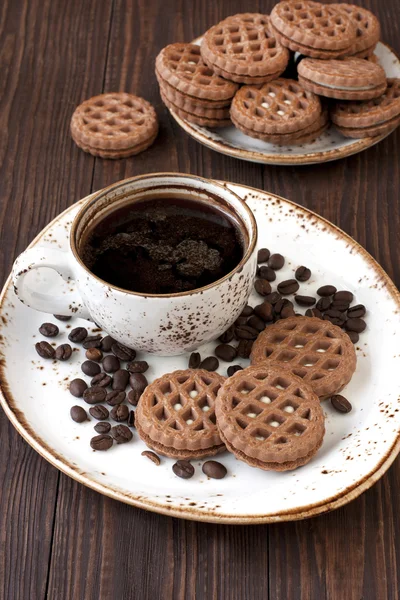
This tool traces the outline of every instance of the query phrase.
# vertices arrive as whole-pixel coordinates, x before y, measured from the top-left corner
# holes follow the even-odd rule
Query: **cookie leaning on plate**
[[[380,24],[376,16],[368,10],[362,7],[356,5],[343,3],[344,4],[332,4],[331,7],[341,12],[345,13],[356,26],[357,30],[357,37],[353,44],[346,54],[349,56],[356,56],[360,58],[366,58],[372,56],[375,48],[380,38]]]
[[[215,372],[209,372],[201,369],[193,370],[188,369],[166,374],[149,385],[141,396],[135,415],[135,424],[141,438],[147,445],[158,453],[170,457],[183,459],[200,458],[217,454],[225,449],[224,445],[219,436],[216,425],[215,410],[215,401],[218,391],[226,379]]]
[[[367,100],[380,97],[385,91],[387,86],[385,71],[381,66],[370,61],[352,57],[327,61],[310,58],[303,59],[298,66],[299,81],[304,88],[316,94],[331,98],[346,100]]]
[[[309,462],[321,446],[325,432],[324,415],[318,398],[309,385],[293,374],[279,367],[266,364],[245,368],[226,380],[218,393],[216,404],[217,423],[221,438],[225,442],[227,449],[239,459],[252,466],[267,470],[284,471],[294,469]]]
[[[70,126],[72,138],[81,149],[95,156],[114,159],[132,156],[148,148],[154,141],[158,132],[158,120],[154,109],[151,104],[142,98],[129,93],[115,92],[100,95],[90,98],[77,107],[72,117]]]

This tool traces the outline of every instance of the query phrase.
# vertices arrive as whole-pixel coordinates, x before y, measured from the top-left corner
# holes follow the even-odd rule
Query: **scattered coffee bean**
[[[115,343],[115,340],[110,336],[105,336],[102,340],[101,342],[101,346],[100,346],[103,352],[110,352],[113,344]]]
[[[322,312],[323,312],[329,309],[331,305],[331,299],[328,297],[321,297],[318,301],[316,305],[316,308]]]
[[[188,365],[190,369],[197,369],[199,366],[201,362],[201,357],[200,353],[196,352],[194,352],[190,354]]]
[[[270,302],[264,301],[262,304],[258,305],[254,308],[254,312],[256,316],[260,318],[265,322],[271,322],[273,319],[273,306]]]
[[[139,391],[135,390],[130,390],[127,397],[129,403],[134,406],[137,406],[138,403],[140,398],[141,394]]]
[[[341,301],[350,303],[353,301],[354,297],[353,293],[349,291],[339,291],[334,294],[334,296],[333,300],[336,301]]]
[[[84,340],[83,345],[82,343],[84,349],[88,350],[89,349],[98,349],[101,347],[102,339],[101,335],[97,335],[93,336],[89,336]]]
[[[84,401],[90,404],[95,404],[100,403],[104,401],[106,397],[106,390],[102,387],[97,386],[88,388],[84,391],[83,396]]]
[[[303,282],[307,281],[310,279],[311,275],[311,270],[305,266],[301,266],[296,269],[295,273],[295,277],[298,281]]]
[[[268,266],[263,266],[258,268],[257,272],[257,276],[261,279],[265,280],[269,282],[272,282],[276,280],[276,274],[274,270],[270,267]]]
[[[290,279],[282,282],[278,284],[277,288],[279,293],[282,295],[288,295],[293,294],[299,290],[299,283],[294,279]]]
[[[85,391],[88,387],[87,383],[83,380],[78,378],[73,380],[72,380],[69,385],[69,390],[72,395],[79,398],[82,397]]]
[[[113,353],[119,360],[124,361],[132,361],[135,359],[136,355],[136,351],[127,347],[122,344],[118,342],[116,342],[112,345],[111,349]]]
[[[159,456],[154,453],[154,452],[146,450],[141,453],[141,455],[150,459],[155,465],[159,466],[161,461],[160,460]]]
[[[236,327],[239,326],[247,324],[247,317],[245,317],[239,316],[235,322],[234,324]]]
[[[257,262],[260,263],[264,263],[268,261],[270,257],[270,251],[266,248],[262,248],[258,251]]]
[[[232,341],[234,337],[234,327],[233,325],[227,329],[218,339],[220,342],[224,343],[228,343]]]
[[[112,378],[108,375],[105,373],[100,373],[96,375],[91,379],[91,386],[97,386],[105,388],[112,384]]]
[[[295,316],[296,316],[296,314],[292,306],[288,305],[287,305],[283,307],[280,313],[280,317],[283,319],[289,318]]]
[[[293,303],[287,299],[281,298],[274,306],[274,310],[275,314],[280,315],[282,310],[286,307],[290,307],[293,308]]]
[[[240,316],[249,318],[253,313],[254,312],[253,309],[250,305],[246,305],[242,311],[241,315]]]
[[[213,460],[209,460],[204,463],[202,467],[203,473],[209,477],[215,479],[221,479],[225,477],[227,473],[227,470],[225,466],[218,462]]]
[[[58,335],[59,333],[59,329],[57,325],[50,323],[44,323],[40,326],[39,331],[43,336],[48,337],[54,337]]]
[[[342,320],[343,322],[346,320],[346,316],[345,313],[338,311],[331,308],[324,312],[326,316],[336,318]]]
[[[111,428],[111,424],[107,422],[98,422],[94,427],[94,429],[97,433],[102,434],[108,434]]]
[[[99,365],[93,361],[87,360],[82,363],[81,368],[84,374],[93,377],[98,374],[100,373],[101,369]]]
[[[94,418],[98,420],[103,420],[108,418],[109,416],[109,411],[105,406],[101,405],[94,405],[96,406],[92,406],[89,410],[90,415]]]
[[[53,315],[57,320],[65,322],[71,320],[72,316],[70,315]]]
[[[133,428],[134,426],[135,428],[135,411],[131,410],[129,413],[128,422],[128,426]]]
[[[85,410],[80,406],[75,406],[71,407],[70,411],[70,415],[73,421],[78,422],[76,423],[81,423],[87,420],[87,414]]]
[[[347,319],[344,326],[347,331],[353,331],[357,333],[362,333],[366,328],[366,323],[363,319],[359,318],[350,318],[348,319]]]
[[[68,361],[72,354],[72,349],[70,345],[68,344],[63,344],[59,346],[58,346],[55,351],[55,356],[57,360],[64,361]]]
[[[111,433],[113,437],[117,444],[120,444],[125,443],[130,441],[133,437],[132,431],[125,425],[116,425],[111,428]]]
[[[129,409],[126,405],[122,404],[119,404],[112,409],[110,413],[111,418],[115,421],[120,422],[127,421],[129,414]]]
[[[243,325],[241,326],[236,328],[235,332],[238,339],[253,340],[255,340],[258,336],[259,332],[255,329],[247,325]]]
[[[126,397],[126,393],[124,391],[116,390],[115,390],[108,393],[107,393],[106,397],[106,401],[108,405],[112,406],[116,406],[120,404],[124,401]]]
[[[347,331],[347,333],[349,337],[353,344],[357,343],[359,340],[359,335],[357,332],[351,331]]]
[[[237,372],[244,369],[239,365],[233,365],[228,367],[227,372],[228,377],[230,377],[234,375]]]
[[[281,254],[277,253],[271,255],[268,261],[268,266],[274,270],[279,270],[283,267],[285,263],[285,259],[284,258]]]
[[[277,302],[282,298],[280,294],[277,292],[272,292],[272,293],[267,295],[264,300],[266,302],[268,302],[273,305]]]
[[[35,344],[35,348],[40,357],[44,358],[45,359],[51,359],[55,357],[55,351],[53,347],[47,342],[46,341],[42,341]]]
[[[347,314],[348,318],[360,318],[366,315],[366,309],[364,305],[359,304],[351,307],[348,309]]]
[[[140,395],[141,395],[146,388],[148,384],[147,378],[143,374],[139,373],[134,373],[130,375],[129,382],[133,390],[137,391]]]
[[[200,369],[204,369],[211,372],[217,370],[219,366],[219,362],[217,358],[213,356],[209,356],[203,360],[202,361],[199,366]]]
[[[119,370],[121,365],[120,366],[120,361],[116,356],[112,355],[108,355],[104,357],[102,364],[104,370],[108,373],[113,373]]]
[[[237,355],[237,351],[236,348],[228,344],[219,344],[215,349],[215,355],[222,360],[226,361],[227,362],[231,362],[235,359]]]
[[[331,285],[326,285],[321,287],[317,290],[317,294],[322,297],[326,297],[333,296],[337,291],[336,287],[335,287]]]
[[[113,439],[108,435],[104,434],[100,434],[92,438],[90,442],[90,445],[92,449],[101,451],[105,451],[111,448],[113,444]]]
[[[99,362],[101,361],[103,357],[103,352],[99,349],[101,348],[89,348],[88,350],[87,348],[85,355],[87,359],[92,361]]]
[[[184,479],[188,479],[192,477],[194,474],[195,470],[193,466],[189,461],[185,460],[178,460],[172,467],[172,469],[175,475],[179,477]]]
[[[264,279],[257,279],[254,284],[254,287],[257,293],[262,296],[265,296],[271,293],[271,286],[269,282]]]
[[[332,396],[331,401],[332,406],[339,412],[344,413],[348,413],[352,410],[352,406],[350,402],[343,396],[338,394],[339,395],[336,395]]]
[[[265,323],[263,319],[256,315],[252,315],[248,320],[247,324],[254,329],[255,329],[260,332],[264,330],[265,328]]]
[[[314,317],[322,319],[323,316],[321,311],[319,309],[315,308],[311,309],[306,310],[305,315],[306,316],[310,317]]]
[[[347,311],[351,303],[338,300],[334,300],[331,305],[331,308],[335,310],[339,310],[339,311],[343,312]]]
[[[114,373],[112,388],[114,390],[125,390],[128,384],[130,375],[128,371],[124,369],[120,369]]]
[[[299,306],[308,307],[315,305],[316,301],[315,297],[300,295],[295,295],[294,299],[295,301]]]
[[[237,353],[240,358],[249,358],[252,348],[254,341],[255,340],[249,340],[241,339],[237,347]]]
[[[88,334],[87,329],[83,327],[78,327],[73,329],[72,329],[68,336],[68,338],[71,342],[76,343],[82,343],[86,338]]]
[[[135,362],[129,362],[126,368],[131,373],[144,373],[148,370],[149,366],[147,362],[145,361],[133,361]]]
[[[343,320],[337,317],[333,317],[328,315],[325,313],[323,317],[323,320],[326,320],[339,327],[343,327],[342,326],[344,322]]]

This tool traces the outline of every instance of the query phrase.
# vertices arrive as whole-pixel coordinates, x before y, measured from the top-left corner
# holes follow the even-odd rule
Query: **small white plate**
[[[233,126],[223,128],[211,129],[195,125],[180,117],[172,110],[170,110],[171,115],[186,132],[199,142],[221,153],[252,162],[281,165],[296,165],[321,163],[335,160],[358,153],[376,144],[390,134],[386,134],[376,137],[356,140],[344,137],[333,125],[316,140],[312,143],[298,146],[279,146],[249,137]],[[375,53],[389,78],[400,78],[400,59],[392,48],[379,41]],[[193,43],[200,44],[202,38],[198,38]]]
[[[20,434],[49,462],[78,481],[104,494],[133,505],[166,514],[196,520],[232,523],[255,523],[298,519],[328,511],[346,503],[368,488],[387,470],[399,451],[399,405],[400,382],[399,377],[400,295],[380,266],[349,236],[322,218],[284,199],[243,186],[227,184],[237,193],[246,199],[258,222],[260,247],[265,246],[288,257],[284,269],[278,273],[278,281],[291,277],[295,268],[302,264],[311,268],[313,275],[310,281],[300,286],[303,294],[313,294],[319,285],[327,283],[353,291],[357,302],[367,305],[367,328],[357,349],[358,365],[354,378],[344,393],[354,406],[350,414],[338,414],[327,401],[323,405],[326,416],[326,434],[322,448],[309,464],[293,472],[282,473],[266,472],[252,468],[225,452],[217,458],[227,466],[228,476],[222,480],[212,480],[203,475],[200,461],[193,461],[197,471],[191,480],[178,479],[172,472],[173,459],[163,458],[158,468],[140,453],[146,448],[135,431],[133,441],[104,452],[93,452],[89,446],[95,420],[78,425],[70,419],[69,410],[74,403],[89,408],[83,401],[73,398],[68,391],[68,381],[81,375],[82,350],[74,353],[70,362],[60,363],[39,359],[33,344],[42,338],[37,329],[43,321],[54,320],[47,315],[33,311],[17,301],[9,279],[0,298],[1,403],[7,415]],[[66,248],[69,229],[82,201],[60,215],[41,232],[31,245]],[[188,356],[164,358],[140,355],[140,359],[147,359],[151,367],[147,374],[150,380],[163,374],[187,366]],[[44,269],[31,273],[48,290],[60,285],[57,274]],[[87,322],[76,319],[67,323],[59,323],[61,333],[54,341],[58,344],[65,342],[70,328]],[[213,350],[211,344],[199,350],[204,357]],[[228,364],[221,363],[220,373],[225,374]],[[261,300],[254,294],[250,303],[255,304]]]

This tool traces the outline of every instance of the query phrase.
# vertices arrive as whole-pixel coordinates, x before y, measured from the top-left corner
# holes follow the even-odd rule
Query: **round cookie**
[[[227,379],[218,393],[216,404],[217,423],[221,438],[225,442],[227,449],[239,459],[252,466],[266,470],[284,471],[294,469],[307,463],[321,446],[325,432],[324,415],[318,398],[309,385],[288,371],[276,365],[263,364],[244,369]]]
[[[77,107],[71,119],[71,135],[77,145],[85,151],[103,158],[120,158],[134,155],[148,148],[154,141],[158,132],[158,120],[154,109],[151,104],[142,98],[131,94],[119,92],[100,95],[90,98]]]
[[[267,364],[274,363],[302,378],[304,382],[310,385],[320,399],[325,399],[340,392],[350,381],[355,371],[357,359],[354,346],[347,334],[338,327],[328,321],[313,317],[299,316],[281,320],[270,326],[259,335],[253,346],[250,359],[252,365]]]
[[[379,65],[367,60],[351,57],[341,59],[325,61],[311,58],[306,58],[299,63],[298,68],[299,81],[304,88],[315,93],[326,97],[347,100],[367,100],[379,97],[385,92],[387,85],[385,70]]]
[[[142,440],[151,448],[159,454],[174,458],[185,459],[201,458],[214,455],[224,450],[224,445],[220,438],[216,425],[215,410],[215,401],[218,391],[226,379],[215,372],[209,372],[201,369],[193,370],[187,369],[167,374],[156,380],[147,387],[141,397],[135,415],[135,425]]]
[[[357,29],[356,33],[357,37],[353,44],[346,54],[349,56],[356,56],[360,58],[366,58],[372,55],[377,44],[380,38],[380,23],[376,16],[371,12],[365,8],[356,5],[343,3],[344,4],[333,4],[330,6],[341,12],[347,14],[351,21],[355,24]]]
[[[229,109],[226,118],[216,118],[208,116],[208,111],[204,109],[202,117],[198,115],[193,112],[189,112],[178,106],[169,100],[161,87],[160,94],[162,99],[164,103],[169,109],[174,111],[178,116],[190,122],[200,126],[204,126],[210,128],[224,127],[232,124],[229,117]]]

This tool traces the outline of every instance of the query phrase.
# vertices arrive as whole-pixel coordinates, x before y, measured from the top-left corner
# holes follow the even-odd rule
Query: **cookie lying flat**
[[[284,471],[294,469],[307,463],[321,446],[325,432],[324,415],[318,398],[309,385],[296,376],[281,368],[266,364],[244,369],[227,379],[219,391],[216,403],[217,423],[221,438],[225,442],[227,449],[239,459],[252,466],[267,470]]]
[[[352,57],[326,61],[309,58],[302,60],[298,66],[299,81],[305,89],[326,97],[347,100],[367,100],[380,97],[385,91],[387,86],[385,71],[381,66],[370,61]]]
[[[77,107],[71,119],[71,135],[77,145],[82,149],[90,154],[104,158],[119,158],[132,156],[147,149],[154,141],[158,132],[158,120],[154,109],[151,104],[142,98],[128,93],[117,92],[100,95],[90,98]]]
[[[203,116],[200,116],[192,112],[188,112],[188,111],[181,108],[169,100],[167,96],[164,93],[162,89],[160,89],[160,94],[163,101],[165,105],[180,117],[192,123],[205,127],[212,128],[225,127],[231,125],[229,114],[229,109],[226,118],[216,118],[208,116],[209,112],[206,110],[203,111]]]
[[[352,56],[356,56],[360,58],[366,58],[372,55],[377,44],[380,38],[380,24],[376,16],[368,10],[362,7],[356,5],[343,3],[329,5],[341,12],[345,13],[356,26],[357,30],[356,35],[356,39],[351,47],[345,55]]]
[[[281,320],[270,326],[259,335],[252,348],[251,359],[252,366],[267,363],[277,364],[283,368],[300,377],[310,386],[320,399],[325,399],[341,391],[350,381],[355,371],[357,361],[354,346],[348,335],[337,326],[328,321],[311,317],[300,316]]]
[[[203,59],[215,73],[229,80],[241,83],[252,84],[260,84],[277,78],[285,69],[289,60],[289,52],[277,42],[269,26],[269,17],[258,13],[245,13],[231,16],[214,26],[205,33],[201,45],[201,52]]]
[[[158,453],[170,457],[183,459],[200,458],[217,454],[225,449],[224,445],[219,436],[216,425],[215,410],[215,401],[218,391],[226,379],[216,373],[198,369],[177,371],[167,374],[156,380],[146,388],[140,399],[135,417],[135,424],[141,438],[147,445]]]

